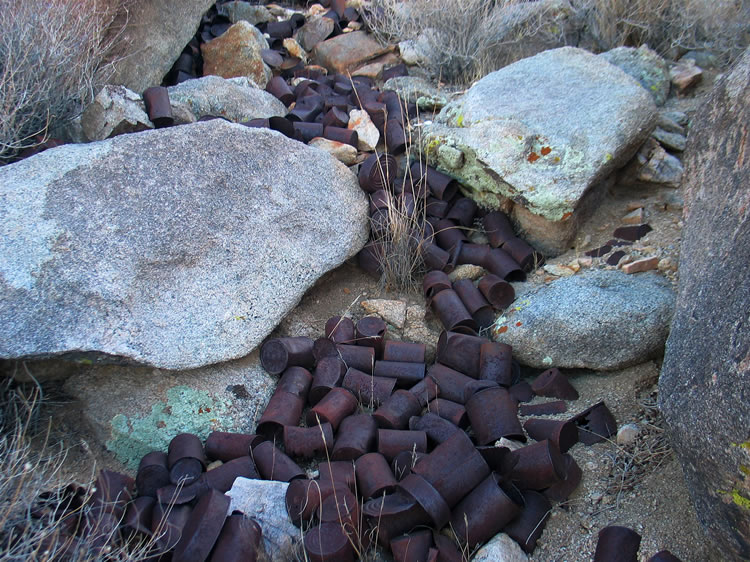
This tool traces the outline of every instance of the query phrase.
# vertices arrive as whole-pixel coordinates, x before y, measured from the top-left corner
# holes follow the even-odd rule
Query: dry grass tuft
[[[42,2],[30,2],[26,0],[0,0],[0,27],[4,31],[0,36],[0,163],[23,149],[40,144],[46,140],[50,128],[77,115],[93,97],[98,80],[106,80],[108,75],[105,61],[119,41],[119,33],[113,32],[112,26],[116,16],[124,10],[129,0],[46,0]]]
[[[383,230],[373,235],[373,240],[381,245],[382,252],[379,256],[382,273],[380,282],[384,289],[400,292],[415,292],[419,290],[424,267],[421,255],[425,225],[419,219],[419,214],[424,215],[424,205],[416,198],[416,208],[411,207],[404,199],[390,192],[386,192],[386,208],[387,224]],[[383,226],[373,224],[373,233]]]
[[[131,561],[145,560],[152,556],[156,538],[134,537],[124,541],[108,516],[110,512],[106,504],[90,504],[93,475],[85,487],[66,482],[61,472],[67,452],[61,444],[51,444],[49,424],[42,430],[40,418],[41,388],[17,386],[11,379],[6,379],[0,386],[0,561],[56,560],[63,559],[76,561],[103,560]],[[81,527],[74,538],[69,533],[77,527]]]

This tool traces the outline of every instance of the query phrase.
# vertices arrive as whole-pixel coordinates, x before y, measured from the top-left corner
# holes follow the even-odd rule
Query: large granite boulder
[[[186,371],[173,371],[152,368],[110,365],[78,366],[77,372],[64,382],[65,392],[79,401],[81,421],[85,422],[91,433],[92,439],[109,451],[131,471],[136,470],[142,456],[154,450],[167,450],[170,440],[179,433],[190,432],[204,440],[211,431],[222,431],[252,433],[255,429],[256,418],[261,415],[276,383],[260,365],[259,354],[256,350],[248,356],[237,360]]]
[[[604,190],[596,188],[615,170],[623,166],[635,153],[654,127],[656,108],[652,98],[635,79],[602,58],[581,49],[567,47],[543,52],[487,75],[471,87],[464,96],[446,105],[422,137],[422,148],[428,162],[461,181],[475,200],[494,209],[505,203],[512,206],[512,214],[528,241],[551,256],[565,251],[576,232],[578,223]],[[446,145],[462,152],[463,158],[455,159],[455,151],[440,150]]]
[[[674,292],[666,279],[654,273],[626,274],[620,271],[590,270],[583,273],[532,288],[519,287],[518,299],[496,322],[492,329],[495,340],[512,345],[514,356],[523,364],[537,368],[585,368],[599,371],[619,369],[644,362],[661,354],[669,331],[669,325],[674,305]]]
[[[88,352],[117,356],[133,362],[169,369],[188,369],[245,356],[262,341],[319,277],[356,253],[365,243],[368,233],[367,202],[353,173],[330,155],[274,132],[216,120],[126,135],[87,145],[64,145],[0,169],[0,359]]]
[[[108,81],[110,84],[122,85],[139,94],[149,87],[160,85],[164,76],[171,68],[187,44],[197,31],[204,13],[214,4],[215,0],[136,0],[127,12],[127,22],[121,36],[122,56],[114,62],[115,73]]]
[[[750,259],[750,140],[747,133],[750,120],[750,51],[746,51],[734,69],[718,81],[712,94],[693,120],[686,150],[684,228],[681,248],[677,305],[665,355],[659,387],[660,407],[669,425],[672,445],[680,460],[700,522],[719,548],[722,559],[750,559],[750,317],[750,286],[747,269]]]

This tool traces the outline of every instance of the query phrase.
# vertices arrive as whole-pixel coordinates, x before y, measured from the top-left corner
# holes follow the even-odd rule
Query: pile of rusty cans
[[[581,470],[567,451],[577,442],[594,443],[616,432],[615,419],[601,402],[566,420],[531,418],[521,424],[518,406],[537,395],[556,399],[528,406],[532,415],[567,412],[567,401],[579,398],[575,388],[558,368],[542,372],[531,384],[520,381],[520,369],[509,346],[469,334],[447,330],[440,335],[435,364],[425,364],[425,344],[388,340],[386,322],[372,315],[355,321],[338,316],[328,319],[322,338],[289,337],[267,340],[261,349],[261,363],[270,374],[281,376],[276,389],[258,422],[251,453],[261,477],[289,481],[286,506],[292,521],[304,530],[303,546],[308,560],[353,560],[376,546],[390,550],[395,560],[462,560],[462,555],[504,530],[528,553],[533,550],[553,502],[564,502],[580,482]],[[301,465],[312,463],[318,476],[311,479]],[[518,445],[515,449],[497,445],[503,438]]]
[[[582,472],[568,451],[574,444],[599,442],[616,432],[616,422],[605,405],[600,402],[567,419],[529,418],[522,424],[518,415],[562,414],[579,395],[566,376],[554,367],[540,374],[530,383],[522,380],[510,346],[467,333],[444,330],[438,341],[435,364],[426,365],[424,343],[389,340],[384,320],[370,315],[357,321],[336,315],[327,321],[322,338],[286,337],[269,339],[261,346],[260,363],[279,381],[252,434],[214,432],[203,442],[194,434],[178,434],[171,441],[167,451],[153,451],[143,456],[135,478],[103,470],[90,499],[73,492],[66,521],[73,546],[83,532],[90,538],[100,532],[102,549],[113,535],[153,539],[154,557],[167,556],[174,560],[254,560],[264,555],[262,529],[251,513],[229,512],[229,491],[237,477],[288,482],[285,505],[291,521],[302,529],[304,555],[311,561],[348,561],[379,548],[389,550],[397,562],[424,560],[462,560],[462,556],[503,530],[527,552],[533,552],[553,502],[565,502],[580,482]],[[526,405],[535,395],[552,400]]]

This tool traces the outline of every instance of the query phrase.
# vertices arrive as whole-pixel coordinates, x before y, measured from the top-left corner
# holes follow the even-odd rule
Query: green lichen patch
[[[118,460],[132,470],[136,470],[142,456],[154,450],[166,451],[170,440],[179,433],[194,433],[204,440],[211,431],[231,428],[232,422],[227,417],[231,404],[213,397],[209,393],[193,389],[187,386],[175,386],[166,391],[166,402],[159,402],[153,405],[149,414],[142,417],[129,417],[123,414],[117,414],[110,420],[111,437],[105,444]]]
[[[735,504],[744,509],[750,510],[750,499],[742,495],[737,489],[733,489],[731,493],[732,500]]]

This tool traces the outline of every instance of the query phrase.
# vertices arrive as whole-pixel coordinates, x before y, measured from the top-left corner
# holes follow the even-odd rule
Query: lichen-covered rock
[[[266,129],[254,129],[220,120],[132,134],[85,145],[63,145],[0,169],[0,358],[15,358],[85,352],[118,356],[132,362],[170,369],[188,369],[246,356],[265,338],[321,275],[343,263],[363,246],[368,236],[367,202],[354,173],[330,155]]]
[[[596,370],[615,370],[643,362],[661,353],[669,331],[669,325],[674,305],[674,294],[668,281],[659,275],[650,273],[627,275],[619,271],[589,270],[548,284],[516,292],[520,295],[492,327],[493,339],[513,346],[513,354],[521,363],[536,368],[584,368]]]
[[[113,366],[80,366],[78,372],[65,382],[65,392],[81,401],[81,419],[90,429],[95,440],[131,470],[136,470],[143,455],[154,450],[166,451],[171,438],[180,433],[194,433],[204,440],[211,431],[253,433],[255,414],[262,413],[276,382],[262,369],[257,351],[245,358],[188,371],[170,371],[145,367]]]
[[[711,95],[694,118],[686,150],[684,230],[680,255],[679,284],[676,309],[659,382],[659,405],[669,426],[672,445],[680,461],[700,522],[724,559],[750,560],[750,376],[750,322],[748,318],[750,291],[746,267],[750,260],[750,156],[748,137],[750,118],[750,53],[748,49],[732,71],[718,81]]]
[[[268,44],[262,33],[254,26],[245,21],[239,21],[231,26],[224,34],[200,46],[204,61],[203,72],[204,76],[213,75],[225,78],[242,77],[251,78],[259,87],[264,88],[272,76],[271,70],[264,62],[261,55],[261,49],[268,49]]]
[[[248,78],[242,77],[227,79],[216,76],[205,76],[201,78],[188,80],[168,88],[171,103],[183,103],[189,107],[196,119],[210,115],[224,117],[234,122],[244,122],[256,118],[266,118],[274,116],[284,116],[288,111],[284,104],[271,94],[260,88]]]
[[[81,117],[81,127],[86,138],[90,141],[102,140],[125,133],[136,132],[155,128],[145,111],[144,104],[141,96],[122,86],[105,85],[99,92],[83,113]]]
[[[449,103],[423,132],[422,149],[429,163],[445,171],[463,183],[472,197],[487,206],[495,208],[507,201],[514,202],[513,217],[525,231],[525,238],[548,255],[555,255],[565,250],[576,232],[582,209],[601,192],[596,190],[609,175],[627,162],[651,132],[656,118],[656,108],[652,98],[633,78],[604,59],[580,49],[566,47],[541,53],[489,74],[476,83],[460,98]],[[462,167],[450,169],[441,162],[439,147],[449,145],[465,154]]]
[[[658,53],[643,45],[637,48],[629,47],[617,47],[599,55],[612,64],[620,68],[639,82],[653,97],[657,105],[662,106],[668,97],[670,88],[670,78],[669,69],[665,60]]]

